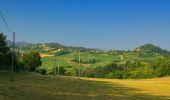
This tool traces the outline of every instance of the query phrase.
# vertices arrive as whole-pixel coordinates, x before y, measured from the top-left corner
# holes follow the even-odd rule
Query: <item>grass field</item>
[[[75,58],[78,58],[78,53],[75,52],[61,56],[54,57],[48,56],[50,57],[43,57],[42,60],[42,64],[41,68],[43,68],[47,69],[48,72],[51,71],[55,64],[55,62],[57,66],[68,66],[77,67],[78,65],[78,63],[71,61]],[[94,64],[82,64],[83,67],[89,67],[104,66],[111,63],[112,61],[116,60],[120,60],[120,56],[114,56],[106,54],[94,54],[87,52],[82,52],[81,55],[81,60],[85,60],[94,59],[100,60],[101,61]],[[56,63],[55,61],[56,59]]]
[[[6,72],[0,71],[0,100],[166,100],[170,99],[170,77],[152,79],[142,80],[124,80],[104,79],[84,78],[78,79],[74,77],[69,77],[47,76],[49,75],[44,76],[36,73],[25,73],[15,74],[15,80],[16,81],[12,82],[9,81],[10,77],[10,73]]]

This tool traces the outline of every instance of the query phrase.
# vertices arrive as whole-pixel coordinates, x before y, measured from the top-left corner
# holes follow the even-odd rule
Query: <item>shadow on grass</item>
[[[69,100],[69,98],[75,100],[170,100],[170,96],[160,96],[155,94],[143,93],[145,92],[139,89],[133,88],[132,88],[116,83],[110,83],[102,81],[87,80],[81,79],[80,80],[76,79],[71,79],[74,84],[77,84],[77,86],[73,86],[69,88],[73,88],[73,91],[68,91],[70,90],[63,92],[65,91],[59,92],[55,92],[55,95],[59,97],[61,97],[61,99],[67,99]]]
[[[11,82],[8,82],[6,77],[2,76],[1,75],[0,84],[0,100],[2,99],[7,100],[170,100],[170,97],[161,96],[152,94],[146,93],[143,91],[135,88],[131,88],[114,82],[110,83],[105,81],[101,81],[78,79],[70,77],[61,77],[47,76],[43,76],[31,73],[31,75],[29,74],[18,74],[16,75],[16,79],[11,85]]]

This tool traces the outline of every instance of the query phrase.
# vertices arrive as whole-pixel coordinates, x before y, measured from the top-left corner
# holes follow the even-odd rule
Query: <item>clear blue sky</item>
[[[152,43],[158,45],[163,48],[170,50],[170,0],[0,0],[0,7],[5,17],[7,22],[12,30],[16,32],[17,41],[38,42],[56,42],[61,43],[67,45],[77,46],[81,46],[93,48],[110,49],[132,49],[140,45],[147,43]],[[0,31],[5,32],[9,39],[11,39],[11,35],[4,26],[0,18]]]

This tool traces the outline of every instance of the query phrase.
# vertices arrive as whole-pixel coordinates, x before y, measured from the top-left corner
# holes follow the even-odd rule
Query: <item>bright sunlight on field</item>
[[[123,80],[107,79],[87,78],[83,78],[79,79],[75,77],[65,77],[53,76],[45,75],[45,76],[35,73],[26,73],[26,72],[18,74],[15,74],[15,81],[13,82],[9,82],[10,76],[11,75],[6,72],[1,71],[0,80],[0,99],[3,100],[57,100],[145,100],[155,100],[170,99],[170,77],[152,79],[138,80]],[[1,74],[4,73],[6,74]]]

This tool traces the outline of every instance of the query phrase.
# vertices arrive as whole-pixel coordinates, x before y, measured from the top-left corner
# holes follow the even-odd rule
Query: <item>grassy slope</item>
[[[86,61],[92,59],[100,60],[101,61],[94,64],[82,64],[82,66],[86,67],[90,67],[103,66],[107,65],[114,61],[120,61],[118,60],[122,61],[117,63],[125,63],[126,60],[135,61],[135,60],[139,60],[146,64],[147,64],[149,63],[145,61],[153,61],[156,57],[139,57],[139,54],[127,53],[122,54],[124,55],[116,55],[114,56],[106,54],[98,53],[94,54],[87,52],[82,52],[81,55],[81,60]],[[78,58],[78,53],[76,52],[72,52],[74,53],[66,54],[68,55],[58,56],[56,58],[56,65],[63,66],[70,66],[77,67],[78,65],[78,63],[71,61],[75,58]],[[42,59],[42,64],[41,68],[43,68],[47,69],[48,72],[51,71],[55,64],[55,58],[53,57],[45,57],[43,58]],[[159,55],[158,55],[157,57],[162,57]]]
[[[9,80],[10,77],[8,73],[2,75],[0,71],[0,100],[24,100],[77,100],[143,100],[170,99],[170,77],[162,78],[142,80],[119,80],[103,79],[81,78],[80,80],[76,78],[72,77],[66,77],[48,76],[44,76],[34,73],[25,73],[15,74],[15,81],[11,83]]]
[[[89,64],[89,67],[103,66],[109,64],[114,60],[118,60],[121,58],[118,56],[113,56],[105,54],[97,54],[85,53],[81,53],[81,59],[84,60],[95,59],[99,60],[101,61],[94,64]],[[73,53],[61,56],[57,56],[56,59],[56,65],[63,66],[70,66],[77,67],[78,65],[78,63],[74,62],[71,61],[75,58],[78,58],[78,53],[75,52]],[[55,58],[53,57],[44,57],[46,58],[42,58],[42,68],[44,68],[48,70],[49,71],[51,71],[53,66],[55,65]],[[87,66],[82,65],[85,67]]]

